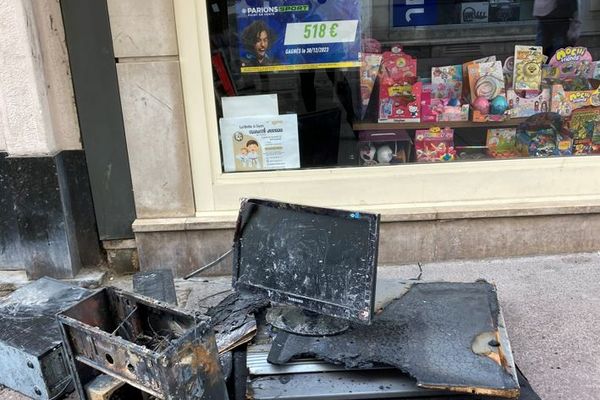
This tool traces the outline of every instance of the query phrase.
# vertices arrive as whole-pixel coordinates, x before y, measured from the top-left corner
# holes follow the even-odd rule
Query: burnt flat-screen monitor
[[[371,322],[374,310],[377,256],[379,232],[379,215],[365,213],[303,206],[258,199],[247,199],[242,201],[234,237],[233,284],[237,290],[248,290],[265,294],[275,303],[290,305],[321,314],[366,324]]]

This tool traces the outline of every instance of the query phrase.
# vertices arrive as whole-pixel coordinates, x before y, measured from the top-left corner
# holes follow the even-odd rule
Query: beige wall
[[[64,29],[59,0],[48,0],[42,1],[32,0],[35,22],[39,37],[45,83],[56,144],[58,150],[76,150],[82,148],[77,113],[75,104],[69,60],[66,46]]]
[[[5,138],[6,135],[5,132],[7,128],[7,122],[5,112],[5,108],[3,104],[3,98],[1,90],[0,92],[0,152],[4,152],[7,150]]]
[[[142,218],[179,217],[192,216],[195,212],[187,136],[184,113],[173,4],[171,0],[108,0],[108,6],[118,77],[137,217]]]
[[[175,34],[175,24],[172,0],[107,0],[108,6],[115,58],[130,57],[161,56],[172,56],[177,55],[177,42]]]
[[[0,1],[0,79],[1,84],[0,101],[2,124],[0,146],[4,147],[13,156],[51,154],[64,149],[80,149],[79,132],[69,70],[68,57],[64,40],[64,33],[58,0],[41,1],[31,0],[21,1]]]

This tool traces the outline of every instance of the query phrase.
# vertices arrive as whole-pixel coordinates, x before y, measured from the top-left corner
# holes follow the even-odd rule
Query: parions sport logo
[[[241,12],[249,17],[254,17],[274,15],[279,13],[298,12],[308,12],[310,8],[309,5],[296,5],[274,6],[252,7],[243,8]]]

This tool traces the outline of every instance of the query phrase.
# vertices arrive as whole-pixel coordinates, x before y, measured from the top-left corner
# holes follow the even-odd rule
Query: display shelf
[[[363,122],[353,123],[353,129],[357,131],[395,129],[428,129],[436,126],[454,128],[491,128],[516,127],[527,119],[525,118],[516,118],[503,121],[492,121],[482,122],[464,121],[442,122],[403,123],[385,123]]]

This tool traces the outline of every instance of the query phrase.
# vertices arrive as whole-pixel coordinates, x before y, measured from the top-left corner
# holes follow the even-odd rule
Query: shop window
[[[414,163],[476,161],[515,158],[569,157],[600,153],[600,102],[598,48],[575,47],[576,2],[558,1],[559,7],[538,23],[533,0],[454,1],[450,0],[354,0],[234,1],[216,0],[207,2],[214,82],[223,172],[295,169],[384,166]]]

